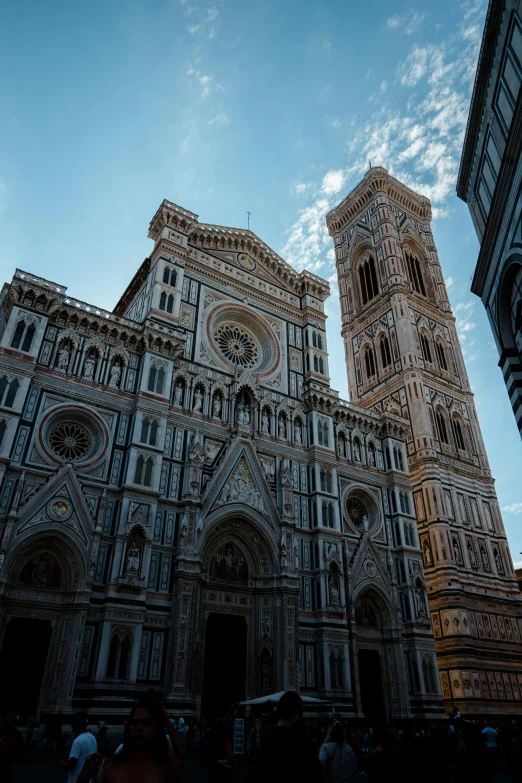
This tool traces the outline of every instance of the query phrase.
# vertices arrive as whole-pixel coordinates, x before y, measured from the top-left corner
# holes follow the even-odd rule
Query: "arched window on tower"
[[[32,323],[27,324],[25,320],[21,319],[17,325],[11,343],[11,347],[26,352],[30,352],[36,329],[35,325]]]
[[[314,354],[313,359],[314,371],[317,372],[319,371],[319,366],[318,359],[317,355]]]
[[[364,356],[365,362],[366,374],[368,379],[373,379],[376,374],[376,369],[374,352],[372,347],[367,346]]]
[[[319,372],[320,374],[324,374],[324,367],[323,358],[321,357],[319,357]]]
[[[408,269],[408,273],[410,281],[414,290],[418,293],[425,297],[426,296],[426,292],[422,274],[421,265],[419,259],[406,252],[405,255]]]
[[[391,353],[390,348],[388,337],[386,335],[382,335],[380,342],[380,347],[381,361],[383,369],[388,368],[392,363]]]
[[[131,641],[128,634],[119,629],[112,637],[109,647],[109,651],[106,675],[108,677],[120,679],[127,679],[128,675],[131,647]]]
[[[375,263],[373,258],[371,256],[359,265],[359,279],[362,303],[364,305],[373,299],[378,293],[378,287]]]
[[[461,426],[460,422],[457,417],[453,417],[453,424],[455,439],[458,449],[462,451],[466,451],[466,448]]]
[[[174,298],[172,294],[169,294],[167,301],[167,304],[166,309],[167,313],[172,314],[173,312]]]
[[[436,413],[436,420],[439,437],[439,439],[443,444],[449,445],[449,443],[446,425],[445,416],[441,411],[437,410]]]
[[[431,351],[429,341],[427,335],[421,331],[420,339],[422,354],[423,359],[427,362],[432,363]]]
[[[444,371],[447,371],[447,365],[445,353],[444,348],[441,342],[438,339],[435,343],[436,353],[440,368]]]
[[[167,295],[165,291],[162,291],[160,296],[159,309],[164,311],[166,309],[166,305]]]

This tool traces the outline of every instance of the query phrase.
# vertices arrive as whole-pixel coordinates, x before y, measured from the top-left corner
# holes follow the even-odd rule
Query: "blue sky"
[[[466,207],[455,197],[455,184],[475,65],[486,9],[486,0],[387,3],[382,0],[310,2],[259,0],[94,1],[88,4],[20,0],[4,4],[0,32],[0,268],[3,280],[9,280],[17,266],[69,286],[69,293],[97,305],[111,309],[150,248],[147,225],[163,197],[199,214],[202,221],[245,228],[247,209],[252,212],[251,229],[298,269],[307,268],[331,280],[328,332],[333,387],[347,395],[331,244],[324,227],[324,214],[358,182],[371,159],[432,199],[435,237],[455,313],[514,560],[520,560],[522,495],[519,478],[522,447],[497,363],[498,357],[481,303],[468,291],[479,247]]]

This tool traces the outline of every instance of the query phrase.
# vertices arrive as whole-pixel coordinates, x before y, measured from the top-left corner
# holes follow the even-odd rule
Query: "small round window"
[[[108,446],[108,431],[105,423],[96,412],[82,405],[67,405],[57,407],[46,412],[40,424],[38,435],[38,444],[47,458],[56,463],[73,463],[78,466],[86,467],[93,464],[102,458]]]
[[[357,527],[362,529],[364,525],[364,517],[368,518],[368,514],[365,504],[357,497],[348,498],[346,505],[346,509],[351,522]]]

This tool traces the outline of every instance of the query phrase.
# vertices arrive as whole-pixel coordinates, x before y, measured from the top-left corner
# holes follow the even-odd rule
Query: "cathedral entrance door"
[[[375,717],[382,720],[386,718],[382,678],[381,659],[378,651],[369,649],[359,649],[358,654],[359,684],[362,710],[366,718],[371,719]]]
[[[247,622],[244,616],[211,612],[208,617],[206,623],[201,715],[209,720],[219,717],[224,708],[244,699],[246,695]]]
[[[51,621],[18,617],[11,617],[7,625],[0,655],[0,670],[2,678],[2,686],[0,690],[0,708],[5,709],[15,709],[23,722],[31,715],[36,716],[45,666],[47,659],[52,630]]]

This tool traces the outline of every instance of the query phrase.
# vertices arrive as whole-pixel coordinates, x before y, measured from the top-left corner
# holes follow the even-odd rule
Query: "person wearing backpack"
[[[353,751],[349,744],[347,743],[343,726],[339,721],[334,721],[330,727],[324,743],[319,750],[319,759],[324,768],[327,783],[354,783],[357,775],[357,762]]]

